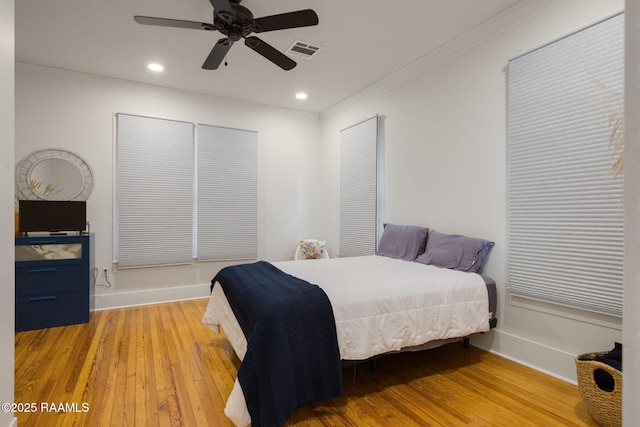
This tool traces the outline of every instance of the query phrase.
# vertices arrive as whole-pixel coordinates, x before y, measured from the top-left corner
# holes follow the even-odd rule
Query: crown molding
[[[417,76],[460,54],[493,38],[515,25],[528,19],[534,14],[551,5],[554,0],[522,0],[495,16],[453,39],[436,48],[413,62],[365,89],[326,109],[320,113],[320,118],[330,116],[367,99],[376,96]]]
[[[319,113],[294,110],[222,97],[142,83],[98,75],[22,62],[15,62],[15,69],[16,79],[20,76],[27,76],[40,79],[59,80],[71,81],[76,83],[96,85],[115,90],[147,96],[165,98],[185,102],[201,102],[229,108],[239,109],[243,111],[272,116],[289,117],[319,122]]]

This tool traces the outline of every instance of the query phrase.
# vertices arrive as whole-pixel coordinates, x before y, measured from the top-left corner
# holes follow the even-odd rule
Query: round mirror
[[[48,149],[34,152],[21,161],[16,170],[16,182],[19,193],[19,198],[34,200],[87,200],[93,188],[93,176],[91,170],[86,162],[73,153],[64,150]]]

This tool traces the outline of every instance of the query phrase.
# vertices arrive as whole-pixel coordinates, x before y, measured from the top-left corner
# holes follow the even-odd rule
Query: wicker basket
[[[613,427],[622,425],[622,413],[621,409],[622,403],[622,373],[614,368],[604,363],[594,360],[597,356],[603,356],[609,352],[600,352],[598,353],[586,353],[581,355],[576,358],[576,362],[578,385],[583,401],[590,415],[597,423],[604,427]],[[614,387],[612,391],[606,391],[601,389],[595,381],[594,376],[594,372],[598,369],[603,370],[611,375],[614,381]]]

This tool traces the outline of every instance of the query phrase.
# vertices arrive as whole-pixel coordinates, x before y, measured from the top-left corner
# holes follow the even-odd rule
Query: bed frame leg
[[[469,349],[470,345],[470,341],[469,337],[464,337],[463,340],[463,348],[465,349]]]
[[[375,380],[377,380],[377,363],[376,359],[372,359],[371,362],[370,366],[372,377]]]

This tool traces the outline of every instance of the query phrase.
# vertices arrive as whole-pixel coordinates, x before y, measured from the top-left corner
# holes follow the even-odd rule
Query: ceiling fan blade
[[[169,27],[184,28],[193,29],[210,30],[212,31],[217,29],[211,24],[192,21],[181,20],[162,18],[151,17],[145,16],[134,16],[134,20],[139,24]]]
[[[225,11],[227,11],[232,12],[233,10],[229,0],[210,0],[210,2],[216,12]]]
[[[266,43],[257,37],[253,36],[245,38],[245,45],[252,49],[284,70],[291,70],[297,65],[296,62],[291,59],[270,45]]]
[[[205,61],[202,66],[203,69],[212,70],[217,69],[224,59],[229,50],[233,44],[233,40],[227,38],[223,38],[218,40],[216,44]]]
[[[253,31],[257,33],[285,29],[317,25],[319,21],[317,14],[311,9],[297,11],[258,18],[254,20],[254,24]]]

